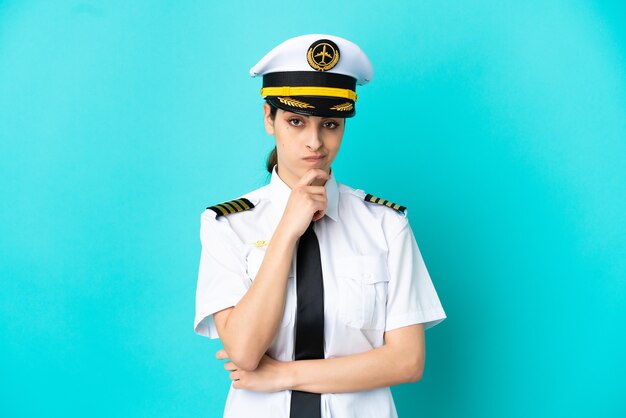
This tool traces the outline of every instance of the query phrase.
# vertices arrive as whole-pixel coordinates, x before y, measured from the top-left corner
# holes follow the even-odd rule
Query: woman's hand
[[[233,380],[233,387],[236,389],[243,389],[261,392],[274,392],[288,389],[287,380],[287,362],[278,361],[273,359],[266,354],[262,358],[257,368],[253,371],[249,371],[241,370],[230,360],[224,363],[224,369],[230,371],[230,379]],[[216,359],[229,359],[227,352],[223,348],[216,353]]]
[[[331,176],[322,169],[313,168],[306,172],[300,179],[297,184],[293,187],[284,212],[278,227],[284,232],[286,232],[296,239],[302,236],[312,221],[316,221],[322,218],[326,214],[327,200],[325,185],[312,185],[318,179],[326,182]]]

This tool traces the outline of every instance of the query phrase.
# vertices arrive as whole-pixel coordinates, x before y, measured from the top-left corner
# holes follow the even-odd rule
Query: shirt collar
[[[292,189],[280,178],[277,172],[277,165],[274,164],[269,185],[270,197],[275,208],[278,219],[282,216]],[[327,197],[327,203],[326,216],[337,222],[338,220],[338,186],[332,168],[330,170],[330,178],[326,181],[325,185]]]

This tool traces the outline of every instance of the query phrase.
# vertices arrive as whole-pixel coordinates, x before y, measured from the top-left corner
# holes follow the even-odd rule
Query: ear
[[[270,135],[274,135],[274,122],[271,117],[271,110],[270,105],[266,102],[263,107],[264,115],[264,124],[266,132]]]

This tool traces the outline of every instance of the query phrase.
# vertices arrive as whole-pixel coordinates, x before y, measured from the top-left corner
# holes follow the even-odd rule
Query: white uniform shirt
[[[364,352],[383,345],[383,332],[413,324],[424,323],[425,329],[440,323],[446,316],[422,258],[406,215],[385,206],[364,201],[365,193],[337,182],[331,169],[330,178],[326,183],[327,201],[327,214],[313,225],[319,242],[324,286],[324,358],[338,357]],[[278,176],[275,165],[269,184],[243,195],[255,205],[253,209],[219,217],[209,208],[201,214],[200,235],[202,246],[197,287],[195,329],[198,334],[212,338],[218,337],[212,314],[237,304],[253,282],[267,249],[259,241],[269,241],[285,209],[292,189]],[[386,387],[361,392],[321,394],[322,418],[344,418],[356,417],[396,418],[397,414],[390,389]],[[291,390],[265,393],[236,389],[231,386],[224,412],[224,418],[289,418]],[[294,251],[287,287],[284,315],[278,332],[267,353],[273,358],[282,361],[292,361],[294,357],[296,298],[295,274],[296,252]]]

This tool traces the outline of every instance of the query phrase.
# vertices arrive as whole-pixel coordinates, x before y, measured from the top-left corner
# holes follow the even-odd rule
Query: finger
[[[326,194],[326,190],[325,186],[302,186],[299,188],[309,194],[318,194],[316,195]]]
[[[313,168],[308,171],[301,177],[296,185],[310,185],[317,179],[328,180],[330,177],[328,173],[321,169]]]
[[[316,222],[317,221],[325,216],[326,212],[325,210],[321,210],[316,212],[315,213],[312,218],[312,222]]]
[[[239,380],[240,376],[240,375],[239,371],[234,371],[229,374],[229,378],[234,381]]]
[[[327,209],[327,201],[325,200],[314,200],[314,198],[311,207],[313,213],[316,213],[321,211],[325,212]]]
[[[325,216],[327,210],[327,206],[326,202],[316,202],[315,209],[313,213],[312,220],[310,221],[314,222],[318,221],[320,219]]]
[[[224,363],[224,369],[231,371],[234,371],[238,369],[236,365],[231,361],[227,361],[229,362]]]
[[[228,354],[227,353],[224,349],[221,349],[217,351],[216,355],[216,359],[220,360],[224,359],[229,358]]]
[[[310,195],[310,198],[313,200],[320,202],[327,202],[327,197],[324,195]]]

